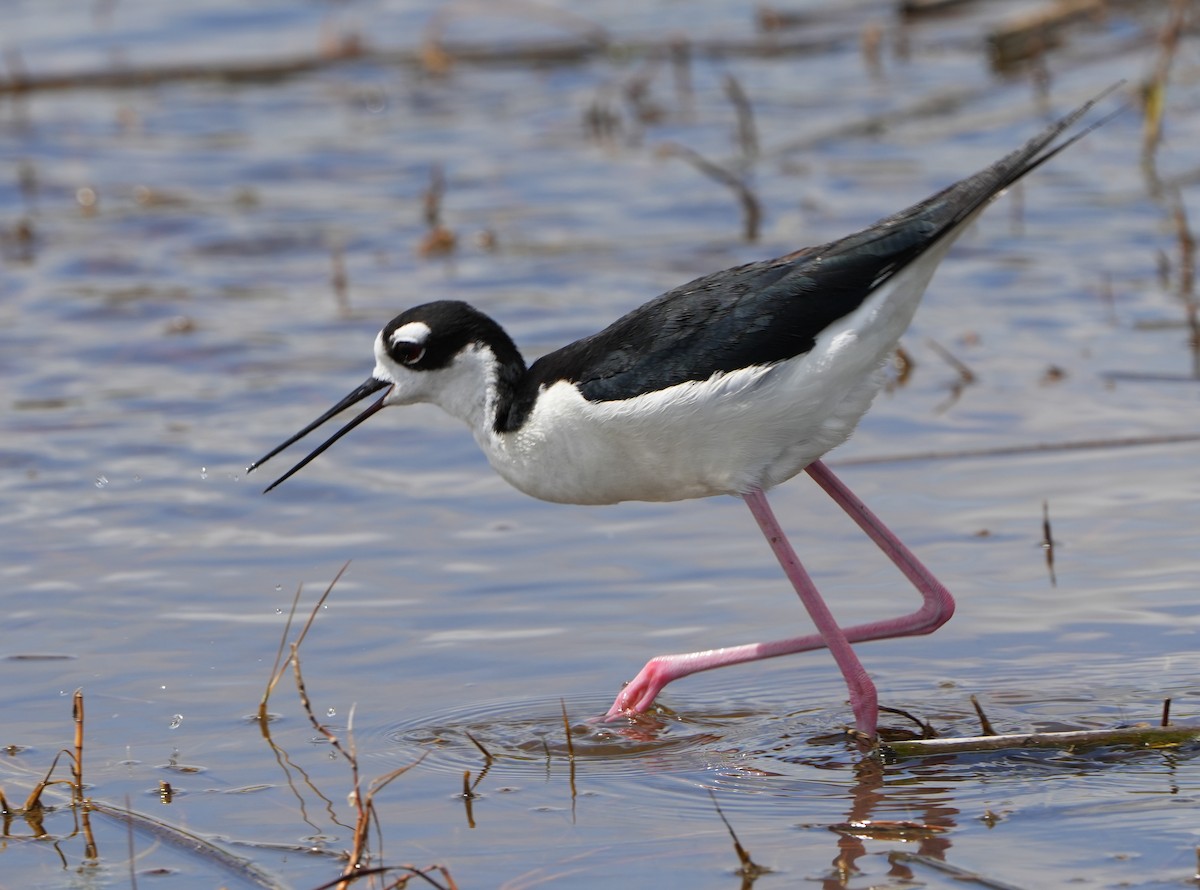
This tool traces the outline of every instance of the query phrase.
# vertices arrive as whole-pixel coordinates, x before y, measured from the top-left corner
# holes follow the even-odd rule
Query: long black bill
[[[387,382],[371,377],[320,417],[249,466],[246,472],[251,472],[347,408],[359,402],[379,390],[391,386]],[[384,399],[382,398],[362,412],[265,489],[264,493],[268,492],[296,473],[312,461],[344,435],[384,407]]]

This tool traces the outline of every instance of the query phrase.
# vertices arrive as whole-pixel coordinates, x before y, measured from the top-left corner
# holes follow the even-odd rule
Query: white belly
[[[541,396],[546,409],[535,412],[523,428],[484,448],[495,469],[515,487],[537,498],[564,503],[603,504],[627,500],[670,501],[767,489],[791,477],[848,437],[878,388],[877,375],[861,380],[838,396],[804,380],[797,388],[795,378],[804,376],[799,359],[787,364],[730,373],[704,382],[688,383],[654,394],[613,402],[587,402],[567,383],[556,384]]]
[[[600,505],[627,500],[670,501],[767,489],[790,478],[849,437],[883,383],[882,367],[908,323],[942,250],[935,249],[932,254],[879,289],[854,312],[825,329],[810,352],[774,366],[743,369],[624,400],[589,402],[570,384],[561,381],[543,391],[533,412],[519,431],[499,435],[490,430],[477,431],[477,439],[495,470],[519,490],[547,501]]]

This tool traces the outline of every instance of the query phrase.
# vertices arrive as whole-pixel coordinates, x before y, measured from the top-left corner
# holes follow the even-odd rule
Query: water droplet
[[[98,475],[95,480],[95,486],[98,488],[103,488],[109,484],[109,481],[106,476],[102,475]]]
[[[207,477],[207,468],[202,466],[200,473],[201,479],[206,481]]]
[[[175,714],[171,719],[169,726],[169,728],[173,730],[179,728],[184,719],[182,714]]]
[[[335,708],[331,707],[327,709],[326,716],[331,718],[336,716],[336,712]]]
[[[133,478],[133,482],[137,483],[142,481],[142,478],[140,474],[135,474]]]
[[[275,587],[275,591],[277,592],[281,592],[283,588],[282,584],[276,584]]]

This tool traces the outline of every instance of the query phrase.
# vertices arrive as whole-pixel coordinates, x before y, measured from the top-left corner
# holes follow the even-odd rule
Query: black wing
[[[622,400],[688,381],[704,380],[716,373],[781,361],[810,351],[822,329],[855,310],[869,294],[958,228],[996,195],[1107,120],[1100,121],[1056,146],[1051,143],[1094,105],[1100,96],[1069,114],[990,167],[861,232],[818,247],[805,249],[777,259],[748,264],[705,276],[666,293],[624,316],[602,331],[544,356],[533,364],[518,387],[505,427],[512,430],[523,422],[540,388],[562,379],[577,384],[585,398],[595,401]]]

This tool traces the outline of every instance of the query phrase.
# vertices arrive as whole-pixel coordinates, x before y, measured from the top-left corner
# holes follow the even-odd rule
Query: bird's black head
[[[377,360],[384,363],[384,356],[396,365],[414,371],[431,371],[447,368],[465,350],[478,346],[490,348],[500,365],[516,364],[524,370],[524,362],[509,336],[495,321],[465,302],[444,300],[432,302],[411,308],[392,319],[381,331],[377,343],[384,350],[382,355],[377,351]]]
[[[345,409],[384,388],[386,393],[271,485],[268,491],[308,464],[341,437],[385,406],[432,402],[473,426],[495,423],[494,413],[511,401],[513,391],[525,369],[524,361],[507,333],[492,319],[462,301],[437,301],[411,308],[391,320],[377,335],[374,348],[376,365],[371,377],[323,415],[249,467],[250,472]]]

